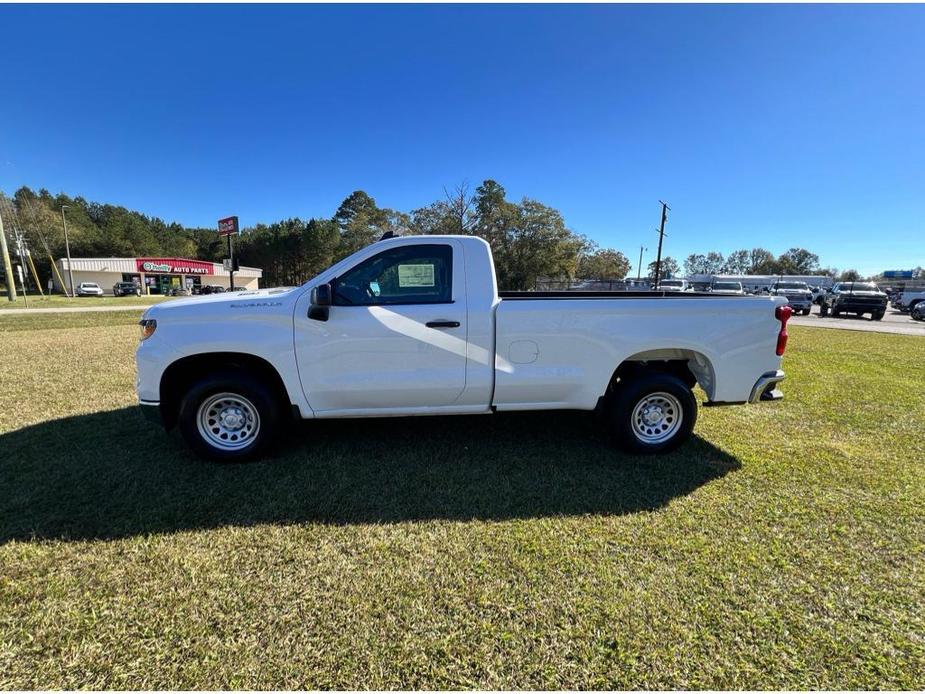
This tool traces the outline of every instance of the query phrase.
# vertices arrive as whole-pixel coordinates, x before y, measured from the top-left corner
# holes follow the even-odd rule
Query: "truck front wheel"
[[[611,431],[619,447],[630,453],[647,454],[666,452],[672,450],[684,442],[690,436],[697,418],[697,403],[692,391],[682,380],[670,374],[656,371],[639,375],[631,380],[619,384],[611,400],[609,416]]]
[[[245,372],[228,371],[208,375],[192,385],[181,401],[178,422],[181,433],[189,446],[200,456],[214,461],[225,462],[252,460],[260,456],[276,438],[280,419],[280,409],[277,400],[263,384]]]

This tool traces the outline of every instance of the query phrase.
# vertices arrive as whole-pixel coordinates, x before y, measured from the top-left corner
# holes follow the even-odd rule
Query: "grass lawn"
[[[923,688],[925,678],[925,340],[914,337],[793,327],[785,365],[784,402],[701,411],[695,439],[671,456],[641,459],[612,451],[585,416],[567,413],[302,424],[273,461],[220,467],[194,460],[177,440],[145,422],[132,404],[137,312],[46,328],[38,319],[22,330],[0,322],[0,687],[7,688],[496,688]]]
[[[51,295],[44,298],[29,293],[27,306],[21,292],[17,292],[17,301],[13,302],[8,301],[5,294],[0,297],[0,309],[15,308],[75,308],[92,306],[143,305],[149,305],[177,297],[166,297],[161,295],[116,297],[112,296],[94,297],[77,297],[71,298],[61,295]]]
[[[132,310],[99,312],[45,313],[5,315],[0,315],[0,332],[57,330],[65,328],[79,328],[124,325],[137,325],[144,311],[136,309]]]

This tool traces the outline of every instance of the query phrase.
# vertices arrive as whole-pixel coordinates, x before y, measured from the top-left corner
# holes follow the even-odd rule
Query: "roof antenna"
[[[393,230],[388,230],[390,231],[386,231],[380,238],[379,241],[381,241],[389,239],[396,237],[396,235]]]

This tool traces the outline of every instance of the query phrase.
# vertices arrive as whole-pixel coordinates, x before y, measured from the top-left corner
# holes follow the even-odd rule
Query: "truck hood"
[[[862,290],[848,291],[846,290],[837,292],[837,295],[842,296],[858,296],[863,297],[886,298],[887,295],[883,292],[867,290]]]
[[[166,301],[151,307],[145,311],[143,318],[157,320],[192,316],[203,317],[211,315],[220,315],[227,316],[230,310],[243,313],[265,312],[269,309],[278,309],[291,303],[301,294],[301,287],[281,287],[248,291],[232,292],[188,297]]]

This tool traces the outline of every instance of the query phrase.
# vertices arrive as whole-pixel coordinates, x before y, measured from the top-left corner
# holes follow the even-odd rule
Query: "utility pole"
[[[234,289],[234,259],[233,250],[232,235],[227,235],[228,241],[228,249],[230,262],[229,275],[230,290],[233,291]]]
[[[70,252],[65,212],[68,206],[62,204],[61,211],[64,229],[64,235],[66,250],[66,255],[68,263],[68,273],[70,288],[70,298],[74,298],[74,285]]]
[[[659,235],[659,242],[656,263],[654,288],[658,291],[660,282],[661,268],[661,260],[662,246],[664,235],[665,235],[664,230],[667,217],[667,213],[670,208],[668,206],[665,202],[661,201],[662,209],[660,227],[658,231]]]
[[[641,280],[641,267],[643,255],[643,252],[649,250],[641,245],[640,250],[639,263],[637,267],[637,281]]]
[[[2,216],[0,216],[0,253],[3,257],[3,264],[6,281],[8,301],[16,302],[16,292],[12,267],[9,254],[6,237],[4,232],[3,225]]]

